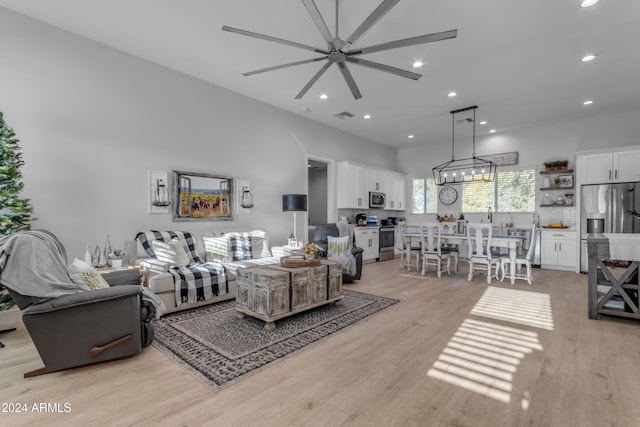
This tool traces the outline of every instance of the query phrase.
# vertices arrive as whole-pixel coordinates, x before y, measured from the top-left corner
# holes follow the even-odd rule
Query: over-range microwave
[[[384,208],[385,206],[385,195],[384,193],[376,192],[369,192],[369,208]]]

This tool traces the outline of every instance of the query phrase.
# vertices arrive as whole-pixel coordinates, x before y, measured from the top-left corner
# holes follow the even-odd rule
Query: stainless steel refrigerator
[[[581,186],[581,211],[580,215],[581,227],[581,255],[580,260],[581,272],[588,272],[587,244],[587,219],[604,219],[603,229],[605,233],[640,233],[640,182],[630,182],[632,183],[602,184],[585,185]]]

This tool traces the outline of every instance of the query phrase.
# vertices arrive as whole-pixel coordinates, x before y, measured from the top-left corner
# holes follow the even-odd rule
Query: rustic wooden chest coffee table
[[[292,268],[279,265],[271,265],[237,270],[237,289],[236,304],[237,316],[240,320],[247,315],[265,321],[265,330],[275,330],[275,321],[328,303],[342,304],[342,269],[339,263],[323,260],[321,266]]]

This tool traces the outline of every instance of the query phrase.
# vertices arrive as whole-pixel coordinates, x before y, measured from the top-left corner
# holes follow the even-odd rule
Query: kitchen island
[[[597,234],[589,234],[587,238],[589,262],[588,274],[589,310],[589,319],[596,319],[601,314],[640,319],[639,281],[638,274],[640,259],[619,259],[612,260],[611,240],[604,234]],[[637,239],[640,246],[640,235],[627,235],[624,239]],[[628,258],[635,258],[633,255]]]

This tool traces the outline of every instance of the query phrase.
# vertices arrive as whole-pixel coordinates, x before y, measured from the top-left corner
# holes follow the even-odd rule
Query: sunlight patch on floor
[[[551,307],[550,295],[543,293],[495,287],[488,287],[473,308],[470,314],[474,315],[550,330],[554,329],[553,317]]]
[[[533,332],[473,319],[466,318],[426,375],[506,403],[510,403],[514,377],[523,358],[534,351],[542,351],[543,347],[539,342],[537,333]]]

